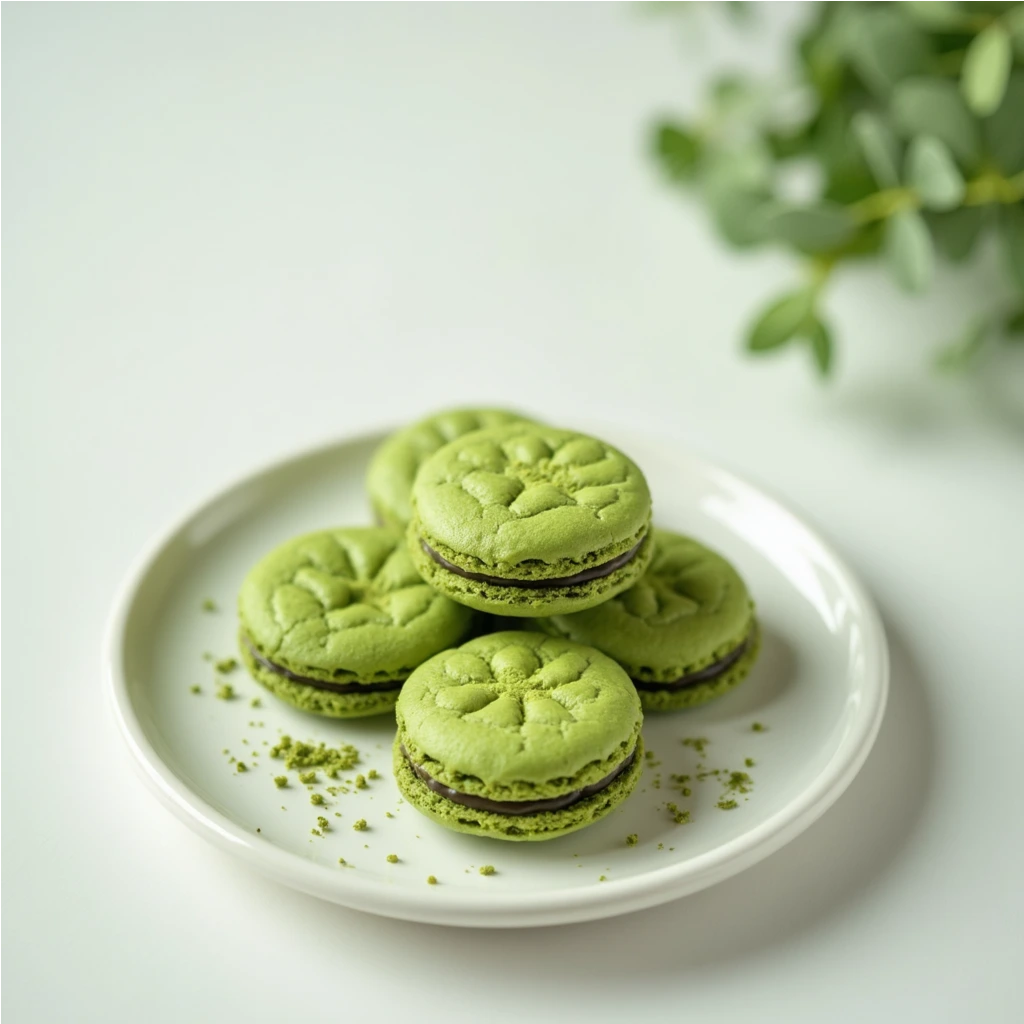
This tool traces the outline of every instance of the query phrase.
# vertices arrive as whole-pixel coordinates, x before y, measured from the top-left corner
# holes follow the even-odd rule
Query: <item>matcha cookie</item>
[[[395,707],[398,728],[394,749],[395,778],[403,795],[414,807],[444,826],[461,832],[509,840],[532,841],[553,838],[589,825],[611,811],[631,793],[642,770],[641,707],[634,687],[620,666],[593,648],[538,633],[510,631],[482,637],[433,657],[410,675]]]
[[[742,579],[727,560],[690,538],[659,529],[653,531],[654,555],[647,573],[634,586],[601,606],[576,614],[555,616],[537,621],[536,627],[552,634],[592,645],[619,662],[633,679],[645,710],[672,710],[696,706],[728,691],[746,677],[758,653],[760,639],[752,601]]]
[[[279,698],[302,709],[330,717],[355,717],[389,711],[394,705],[404,680],[424,660],[465,638],[472,625],[472,612],[426,586],[415,571],[400,533],[385,527],[323,530],[291,540],[267,555],[247,576],[239,594],[240,646],[243,661],[254,678]]]
[[[429,584],[454,600],[486,612],[517,617],[546,615],[583,610],[610,599],[642,576],[650,559],[650,495],[644,475],[630,459],[608,444],[588,436],[531,423],[520,423],[481,430],[461,437],[432,455],[420,468],[413,489],[413,518],[408,530],[410,550],[418,570]]]
[[[375,514],[381,523],[403,529],[412,517],[411,492],[417,470],[429,456],[458,437],[479,429],[520,421],[525,419],[515,412],[496,409],[456,409],[442,412],[424,419],[391,435],[374,452],[367,472],[366,485]]]

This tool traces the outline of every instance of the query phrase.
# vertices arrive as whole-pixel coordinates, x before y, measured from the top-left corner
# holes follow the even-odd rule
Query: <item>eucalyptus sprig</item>
[[[864,3],[817,3],[813,22],[796,43],[796,89],[782,92],[732,74],[711,84],[706,112],[694,122],[664,121],[656,126],[653,149],[671,180],[699,191],[724,239],[737,248],[777,244],[797,252],[804,266],[804,281],[763,308],[748,331],[747,349],[760,353],[804,343],[823,376],[833,365],[833,334],[821,311],[826,285],[846,260],[884,258],[896,283],[907,292],[923,293],[931,285],[937,256],[954,262],[968,260],[985,234],[995,233],[1014,298],[1010,306],[969,320],[956,340],[936,352],[936,365],[950,369],[969,365],[983,347],[1024,334],[1024,3],[944,2]],[[792,184],[802,178],[815,183],[810,195],[792,199]]]

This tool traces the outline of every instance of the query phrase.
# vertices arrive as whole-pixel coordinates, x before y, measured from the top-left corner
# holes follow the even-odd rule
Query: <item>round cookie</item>
[[[382,524],[404,529],[412,517],[411,490],[418,469],[429,456],[455,439],[478,429],[520,421],[525,418],[514,412],[497,409],[454,409],[435,414],[392,434],[374,452],[367,472],[366,485],[374,512]]]
[[[240,649],[243,661],[254,678],[276,696],[301,709],[332,717],[356,717],[386,712],[394,706],[405,678],[426,659],[463,639],[471,630],[473,614],[466,608],[447,599],[423,583],[412,564],[401,534],[386,527],[321,530],[286,542],[262,559],[245,578],[239,595]]]
[[[436,452],[420,466],[413,489],[413,517],[408,529],[409,547],[416,567],[429,584],[456,601],[493,614],[522,617],[575,612],[606,601],[641,577],[650,559],[650,495],[644,475],[628,457],[603,441],[567,430],[520,422],[467,434]]]
[[[758,654],[760,638],[752,601],[741,577],[727,560],[689,537],[659,529],[653,530],[654,556],[644,577],[631,588],[601,606],[575,614],[539,619],[537,629],[596,647],[620,663],[636,684],[644,710],[672,710],[697,706],[730,690],[746,677]]]
[[[400,791],[413,806],[442,825],[458,831],[508,840],[531,841],[551,839],[586,826],[610,812],[630,794],[642,770],[641,706],[628,676],[617,664],[593,648],[534,632],[508,631],[479,638],[435,656],[412,673],[400,695],[396,711],[398,729],[394,747],[394,771]]]

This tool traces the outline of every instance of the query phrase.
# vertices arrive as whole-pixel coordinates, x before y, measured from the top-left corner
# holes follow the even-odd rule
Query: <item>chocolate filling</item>
[[[377,683],[335,683],[297,674],[263,657],[249,638],[245,636],[245,642],[254,660],[263,667],[276,674],[295,682],[335,693],[344,694],[394,690],[399,689],[405,680],[390,680]]]
[[[704,668],[687,674],[675,680],[662,683],[633,679],[634,684],[638,689],[649,690],[665,690],[672,691],[712,680],[723,674],[737,662],[748,649],[752,640],[753,632],[741,642],[739,646],[719,660]]]
[[[525,589],[543,589],[561,587],[570,587],[607,576],[628,563],[633,559],[643,542],[643,538],[633,548],[602,564],[569,576],[540,579],[517,579],[498,577],[466,570],[446,559],[421,539],[421,547],[434,561],[452,573],[468,579],[487,584]]]
[[[605,789],[632,765],[636,757],[636,748],[609,774],[597,782],[573,791],[555,797],[528,801],[500,801],[461,792],[438,782],[421,766],[413,762],[404,744],[400,744],[400,750],[412,769],[430,790],[453,802],[478,810],[510,815],[525,815],[539,812],[560,810],[573,805]]]

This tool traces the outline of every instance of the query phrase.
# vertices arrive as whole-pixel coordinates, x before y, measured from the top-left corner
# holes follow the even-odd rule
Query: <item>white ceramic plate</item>
[[[731,694],[695,712],[648,717],[643,734],[653,757],[636,792],[622,807],[588,830],[545,843],[499,842],[445,831],[401,801],[389,772],[393,716],[336,723],[282,706],[238,670],[229,677],[240,697],[227,701],[214,698],[214,671],[202,654],[232,655],[235,648],[234,596],[247,570],[263,553],[294,534],[322,527],[370,521],[361,481],[377,435],[342,441],[283,461],[230,487],[178,522],[143,558],[127,582],[110,623],[107,650],[108,681],[121,731],[151,787],[170,809],[197,832],[283,884],[349,907],[398,918],[463,926],[509,927],[554,924],[611,916],[669,901],[721,881],[764,858],[803,831],[837,799],[861,767],[878,732],[887,694],[888,662],[883,627],[869,596],[835,553],[796,516],[747,483],[666,443],[601,431],[642,465],[652,486],[658,524],[691,533],[735,561],[757,601],[765,642],[751,677]],[[335,744],[351,742],[363,753],[358,771],[378,770],[380,779],[314,808],[303,785],[277,789],[271,779],[283,769],[267,752],[280,733]],[[698,762],[708,769],[744,770],[754,779],[750,793],[726,793],[718,775],[698,780]],[[332,824],[324,838],[310,835],[321,812]],[[690,813],[689,824],[677,824],[668,802]],[[704,755],[681,742],[685,738],[708,740]],[[691,775],[683,796],[671,775]],[[244,759],[251,770],[238,774],[230,758]],[[731,811],[717,807],[722,798],[738,801]],[[358,818],[366,818],[368,831],[351,829]],[[221,611],[201,610],[209,596]],[[497,870],[488,877],[477,871],[487,863]]]

